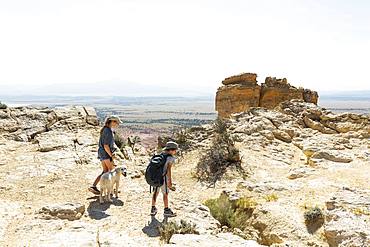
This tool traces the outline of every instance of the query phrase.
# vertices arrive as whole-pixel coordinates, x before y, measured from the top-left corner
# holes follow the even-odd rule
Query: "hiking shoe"
[[[152,206],[150,215],[153,216],[155,216],[156,215],[158,211],[156,207],[154,206]]]
[[[170,217],[174,217],[177,216],[176,213],[175,213],[169,208],[165,208],[164,211],[164,216]]]
[[[88,190],[94,194],[97,195],[101,194],[100,193],[100,192],[97,188],[96,186],[93,186],[88,189]]]

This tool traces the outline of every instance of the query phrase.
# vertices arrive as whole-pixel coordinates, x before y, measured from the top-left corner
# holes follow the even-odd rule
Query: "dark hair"
[[[107,119],[104,124],[104,125],[100,131],[100,135],[102,135],[105,128],[109,128],[109,126],[113,120],[109,119]]]

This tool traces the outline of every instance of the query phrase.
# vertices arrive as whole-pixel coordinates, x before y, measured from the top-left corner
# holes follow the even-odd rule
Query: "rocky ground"
[[[248,178],[238,178],[232,173],[233,179],[226,179],[216,184],[216,192],[204,190],[201,198],[226,190],[230,198],[246,196],[256,201],[257,205],[248,221],[249,226],[244,232],[245,236],[266,245],[285,246],[370,246],[370,130],[369,115],[346,114],[334,114],[313,104],[297,100],[293,100],[281,104],[274,111],[261,108],[252,108],[247,112],[233,115],[228,124],[228,128],[236,140],[236,146],[240,149],[243,159],[242,166],[249,174]],[[325,213],[325,223],[313,227],[305,225],[304,213],[307,209],[318,206]],[[193,132],[193,138],[199,143],[198,148],[208,148],[212,131],[210,127]]]
[[[370,128],[368,115],[345,114],[335,115],[314,105],[300,101],[291,101],[283,104],[276,110],[253,108],[246,112],[234,115],[228,124],[229,132],[235,137],[243,159],[242,166],[249,176],[239,176],[231,171],[212,187],[205,183],[198,182],[193,175],[200,156],[209,146],[214,133],[211,125],[191,129],[187,136],[192,143],[190,150],[184,153],[175,167],[174,175],[177,191],[170,194],[171,207],[180,214],[175,220],[183,219],[195,223],[200,235],[173,235],[169,245],[192,246],[370,246],[370,172],[370,144],[369,140]],[[0,174],[2,178],[0,184],[0,246],[154,246],[165,245],[159,240],[157,227],[165,220],[161,214],[154,218],[149,217],[150,203],[149,188],[141,176],[149,158],[142,149],[134,155],[129,150],[130,160],[117,160],[118,165],[125,161],[129,172],[128,177],[122,179],[120,196],[111,204],[107,203],[100,205],[96,197],[86,191],[101,169],[96,156],[98,132],[97,119],[93,109],[81,107],[49,108],[22,108],[0,109]],[[256,201],[257,205],[248,221],[249,227],[244,231],[222,228],[203,204],[206,199],[218,197],[223,191],[232,197],[248,196]],[[306,208],[319,206],[325,213],[324,224],[310,229],[305,225],[303,216]],[[159,199],[160,213],[163,208]]]
[[[125,163],[128,167],[128,177],[122,179],[120,196],[111,203],[100,204],[97,197],[86,191],[100,171],[100,165],[96,155],[99,130],[96,114],[93,109],[84,107],[42,108],[33,108],[22,107],[0,110],[0,153],[2,157],[0,164],[0,174],[2,178],[0,184],[0,246],[157,246],[165,244],[159,240],[158,228],[164,220],[161,214],[156,217],[149,216],[151,198],[149,192],[149,188],[142,176],[149,157],[140,148],[135,155],[127,149],[131,160],[124,161],[118,157],[117,164]],[[172,208],[178,212],[177,220],[184,219],[196,223],[200,235],[174,236],[170,243],[182,246],[201,246],[206,242],[218,246],[224,246],[232,243],[250,246],[260,246],[254,241],[248,241],[229,233],[220,233],[219,224],[210,214],[208,208],[191,196],[195,189],[191,186],[180,186],[180,179],[178,190],[171,195]],[[181,175],[183,166],[179,166],[175,173]],[[188,176],[184,182],[189,183],[195,182]],[[158,209],[163,210],[161,199]]]

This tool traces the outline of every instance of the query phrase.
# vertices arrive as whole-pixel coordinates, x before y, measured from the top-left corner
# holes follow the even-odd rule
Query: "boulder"
[[[285,132],[277,129],[278,130],[273,130],[272,132],[275,138],[285,142],[290,143],[292,140],[291,136]]]
[[[312,120],[306,116],[305,117],[304,115],[303,120],[306,126],[310,128],[322,132],[320,133],[329,134],[333,134],[338,133],[335,130],[328,128],[323,125],[319,122]]]
[[[36,136],[35,140],[38,142],[40,152],[47,152],[52,151],[58,149],[65,148],[69,147],[72,148],[76,139],[75,135],[71,133],[65,133],[57,131],[49,131]]]
[[[335,162],[349,163],[350,162],[353,160],[350,156],[342,152],[335,150],[322,150],[315,152],[311,157],[311,158],[316,159],[324,159]]]
[[[318,97],[319,97],[317,92],[315,91],[313,91],[309,89],[304,89],[303,92],[303,100],[306,102],[308,102],[316,104],[318,103]]]
[[[79,203],[64,203],[66,204],[62,204],[50,205],[42,207],[39,212],[42,216],[42,218],[47,219],[55,219],[57,218],[62,219],[66,219],[71,221],[73,220],[77,220],[81,218],[85,211],[85,206]]]
[[[91,125],[96,126],[100,125],[99,124],[98,117],[97,119],[97,114],[94,108],[93,107],[85,106],[84,109],[86,113],[86,122]]]

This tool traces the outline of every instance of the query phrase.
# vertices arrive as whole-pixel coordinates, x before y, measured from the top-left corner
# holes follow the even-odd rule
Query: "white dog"
[[[118,191],[120,180],[121,175],[127,176],[127,169],[124,165],[123,167],[117,167],[112,170],[112,171],[104,173],[101,177],[100,182],[100,195],[99,200],[100,198],[100,203],[104,203],[103,197],[105,197],[106,201],[113,202],[111,198],[111,194],[113,193],[114,185],[115,187],[115,195],[117,199],[118,197]]]

